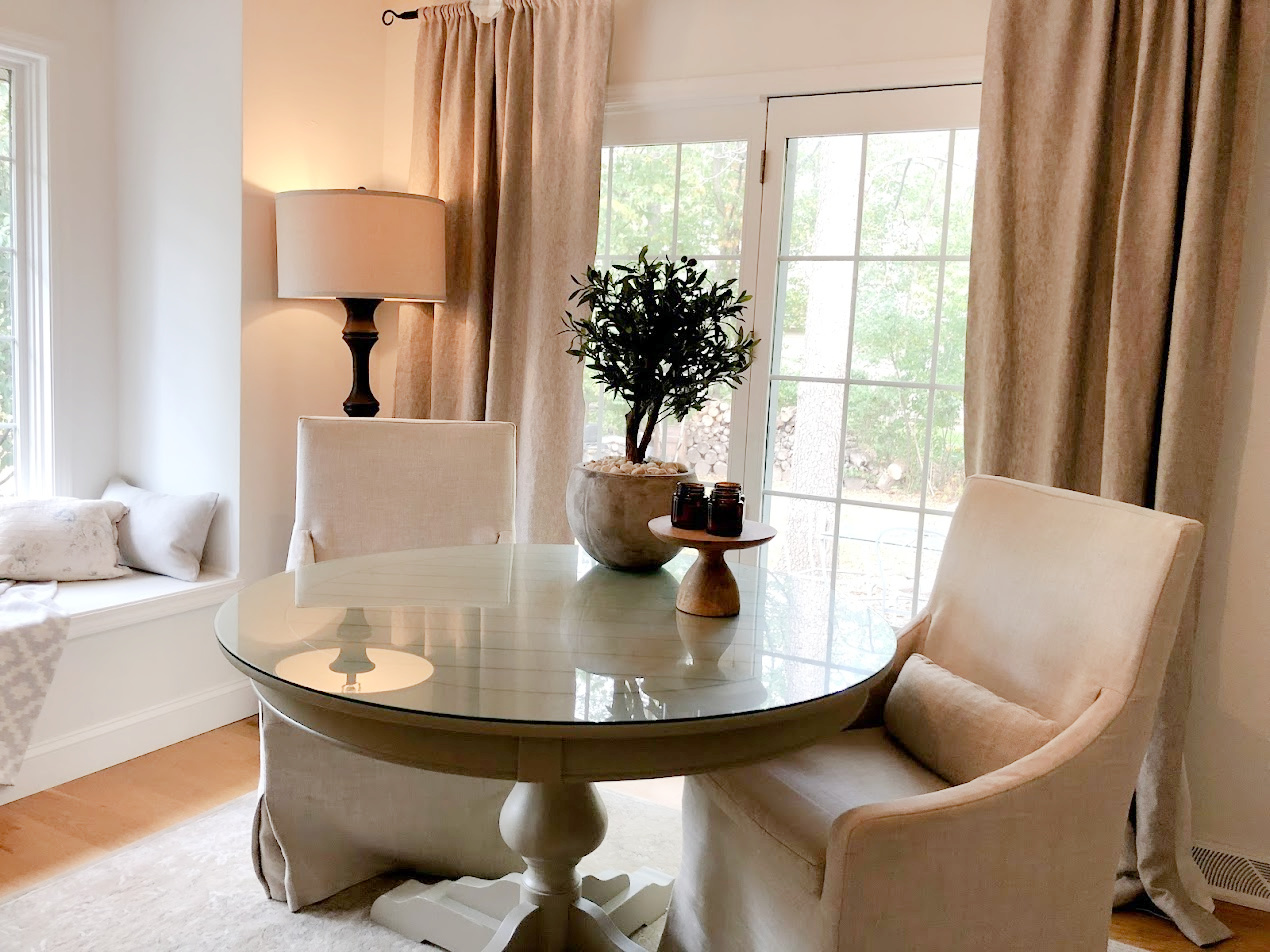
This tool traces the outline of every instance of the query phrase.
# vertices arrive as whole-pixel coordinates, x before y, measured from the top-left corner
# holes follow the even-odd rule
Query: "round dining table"
[[[674,607],[678,585],[692,560],[686,552],[655,573],[623,573],[597,565],[576,546],[515,544],[426,549],[319,562],[261,580],[232,596],[215,617],[216,636],[228,660],[252,679],[263,700],[296,725],[372,758],[444,772],[516,781],[500,813],[499,831],[527,868],[495,882],[467,878],[430,885],[410,881],[375,900],[371,918],[405,935],[456,952],[642,952],[626,935],[665,912],[672,879],[657,870],[580,878],[577,863],[602,843],[608,821],[594,783],[692,774],[755,763],[815,742],[844,728],[860,713],[871,686],[891,667],[895,636],[885,618],[823,572],[785,573],[747,565],[733,566],[742,602],[739,615],[715,619],[685,614]]]

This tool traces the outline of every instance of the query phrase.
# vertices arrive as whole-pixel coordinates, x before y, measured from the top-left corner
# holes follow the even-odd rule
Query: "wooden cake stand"
[[[680,583],[676,603],[678,609],[688,614],[710,617],[736,616],[741,609],[737,582],[724,558],[726,551],[752,548],[766,543],[776,536],[776,529],[768,525],[746,520],[738,537],[728,537],[708,534],[704,531],[676,529],[672,525],[670,515],[649,520],[648,527],[651,533],[663,541],[680,544],[698,550],[698,557]]]

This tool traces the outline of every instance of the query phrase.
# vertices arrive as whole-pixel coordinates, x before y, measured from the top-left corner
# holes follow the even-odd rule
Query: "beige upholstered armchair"
[[[257,874],[270,896],[298,909],[379,873],[398,867],[444,876],[470,875],[497,877],[524,867],[502,840],[497,818],[511,783],[434,773],[368,759],[303,730],[261,701],[261,783],[253,834],[253,854]],[[507,423],[304,417],[299,420],[296,518],[287,567],[342,557],[419,548],[512,541],[515,476],[515,428]]]
[[[688,779],[684,796],[684,855],[661,952],[812,952],[1104,952],[1126,814],[1203,531],[1199,523],[1097,498],[991,477],[971,478],[952,524],[929,604],[905,631],[892,675],[871,704],[874,726],[861,725],[811,748],[763,764]]]

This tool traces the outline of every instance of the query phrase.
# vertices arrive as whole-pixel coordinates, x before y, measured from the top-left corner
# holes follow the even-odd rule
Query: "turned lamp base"
[[[352,387],[342,406],[348,417],[375,417],[381,406],[371,391],[369,361],[370,353],[379,336],[374,320],[374,314],[381,299],[340,298],[346,310],[346,321],[342,335],[352,355],[353,366]]]
[[[776,529],[768,525],[747,520],[743,523],[742,532],[737,538],[712,535],[702,531],[673,528],[670,515],[649,520],[648,528],[655,537],[696,549],[699,556],[680,583],[676,604],[677,609],[688,614],[709,617],[727,617],[737,615],[740,610],[739,590],[734,576],[724,557],[727,551],[751,548],[767,543],[776,536]]]

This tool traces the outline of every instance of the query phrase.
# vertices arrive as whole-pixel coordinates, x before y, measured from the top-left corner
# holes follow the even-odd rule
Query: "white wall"
[[[1194,694],[1187,747],[1195,804],[1195,831],[1198,839],[1233,848],[1244,855],[1270,860],[1270,652],[1270,448],[1270,333],[1265,333],[1270,317],[1270,74],[1263,84],[1258,149],[1245,233],[1243,276],[1234,336],[1230,394],[1213,511],[1208,532],[1206,577],[1195,657]]]
[[[989,2],[981,0],[810,0],[615,0],[615,35],[609,75],[610,87],[674,80],[841,67],[852,64],[906,62],[983,55]]]
[[[28,0],[0,0],[0,42],[48,57],[51,324],[52,328],[56,491],[81,496],[98,496],[116,467],[115,409],[117,376],[114,358],[116,313],[115,148],[111,4],[93,0],[68,0],[62,3],[39,3]]]
[[[379,22],[384,3],[361,0],[246,0],[244,7],[244,62],[242,375],[243,519],[242,573],[248,580],[282,569],[294,510],[295,419],[302,414],[339,414],[351,381],[351,358],[339,334],[345,317],[337,302],[279,301],[276,296],[273,196],[278,191],[307,188],[404,187],[404,180],[386,179],[384,113],[388,30]],[[385,303],[375,316],[382,337],[372,354],[372,386],[387,414],[391,412],[396,340],[396,307]]]
[[[239,196],[242,157],[242,21],[240,0],[116,0],[116,8],[118,179],[118,469],[130,480],[151,490],[175,493],[217,492],[222,495],[205,558],[206,567],[233,574],[238,565],[239,432],[242,224]]]

